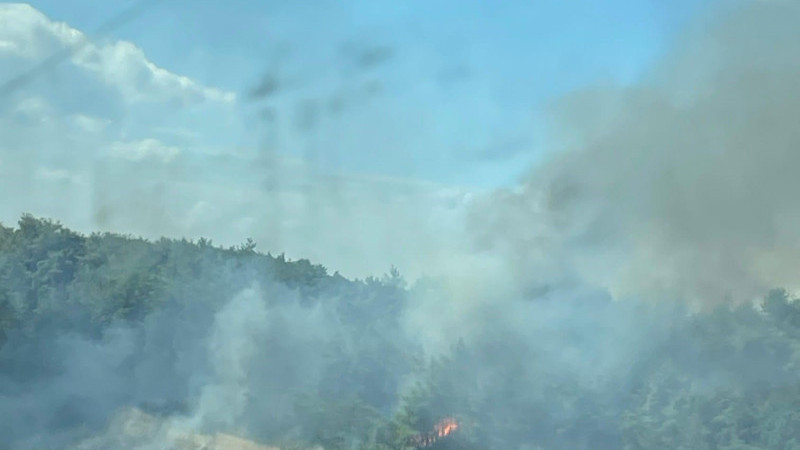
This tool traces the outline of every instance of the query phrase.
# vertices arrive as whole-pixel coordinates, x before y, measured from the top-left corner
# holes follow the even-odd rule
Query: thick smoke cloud
[[[473,225],[481,238],[478,245],[503,250],[519,269],[519,278],[530,283],[530,274],[550,271],[552,276],[584,279],[608,288],[618,297],[643,296],[715,303],[750,300],[775,285],[797,288],[795,272],[800,242],[800,204],[797,200],[800,133],[795,123],[800,109],[800,3],[763,1],[704,21],[678,40],[675,47],[641,84],[628,88],[588,89],[558,101],[553,110],[553,142],[562,149],[534,169],[518,189],[494,194],[487,208],[477,210]]]

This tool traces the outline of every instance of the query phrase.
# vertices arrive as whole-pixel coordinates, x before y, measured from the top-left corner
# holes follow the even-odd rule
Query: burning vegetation
[[[412,436],[409,440],[409,445],[419,449],[430,447],[443,438],[447,437],[459,429],[459,422],[451,417],[447,417],[435,424],[432,431],[426,433],[422,433]]]

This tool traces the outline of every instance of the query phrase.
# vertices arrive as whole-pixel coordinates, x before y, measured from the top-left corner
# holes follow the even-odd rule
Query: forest
[[[161,444],[133,439],[108,430],[113,417],[129,407],[207,433],[224,432],[283,449],[382,450],[411,448],[520,450],[547,449],[800,449],[800,303],[778,286],[755,304],[724,304],[696,312],[682,304],[615,300],[602,292],[582,290],[533,293],[513,301],[518,321],[512,325],[487,316],[485,326],[454,335],[448,351],[432,354],[406,318],[420,295],[437,296],[435,279],[408,283],[394,267],[385,275],[353,280],[308,261],[262,253],[251,240],[226,249],[206,240],[146,239],[109,233],[82,235],[52,220],[24,215],[16,225],[0,227],[0,447],[12,449],[56,448],[168,448]]]

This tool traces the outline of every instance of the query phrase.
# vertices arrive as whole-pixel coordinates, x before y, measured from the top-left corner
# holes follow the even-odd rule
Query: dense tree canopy
[[[413,435],[429,432],[444,416],[458,420],[458,431],[429,445],[439,449],[741,449],[800,449],[800,305],[781,289],[770,292],[758,306],[726,307],[690,314],[679,308],[664,308],[665,314],[630,313],[639,306],[605,299],[561,301],[558,307],[571,311],[589,310],[593,320],[555,326],[551,335],[526,334],[524,330],[490,330],[454,344],[449,354],[427,358],[400,320],[416,288],[407,286],[395,268],[383,277],[352,281],[311,262],[258,253],[252,240],[234,248],[220,248],[205,240],[148,240],[106,233],[83,236],[55,222],[25,215],[15,227],[0,226],[0,416],[9,417],[0,427],[12,448],[24,448],[44,433],[67,444],[98,432],[118,409],[133,406],[161,415],[194,414],[215,401],[213,388],[227,394],[245,386],[236,422],[250,438],[291,448],[360,449],[401,449],[413,444]],[[594,339],[618,316],[639,317],[643,330],[672,317],[637,354],[619,348],[621,363],[601,374],[548,353],[550,348],[591,353]],[[245,299],[233,306],[223,306],[258,282],[266,305]],[[202,425],[214,430],[232,428],[217,412],[207,414]],[[88,388],[75,380],[90,377]]]

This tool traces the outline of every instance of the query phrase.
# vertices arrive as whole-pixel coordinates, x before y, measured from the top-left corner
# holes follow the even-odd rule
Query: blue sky
[[[633,83],[663,51],[675,34],[703,9],[705,1],[500,1],[297,1],[216,1],[165,0],[111,34],[113,38],[132,41],[157,65],[207,85],[244,94],[269,73],[279,85],[269,102],[240,102],[241,121],[221,129],[212,112],[181,119],[181,127],[203,130],[202,146],[250,146],[273,128],[255,118],[255,110],[269,104],[280,125],[278,151],[317,159],[319,165],[349,172],[379,174],[468,186],[491,187],[511,184],[546,148],[546,131],[541,118],[548,102],[566,92],[595,83]],[[43,0],[30,3],[51,18],[88,32],[132,2],[84,0]],[[370,67],[359,67],[356,59],[372,53],[377,61]],[[291,125],[307,115],[313,126],[299,129]]]

